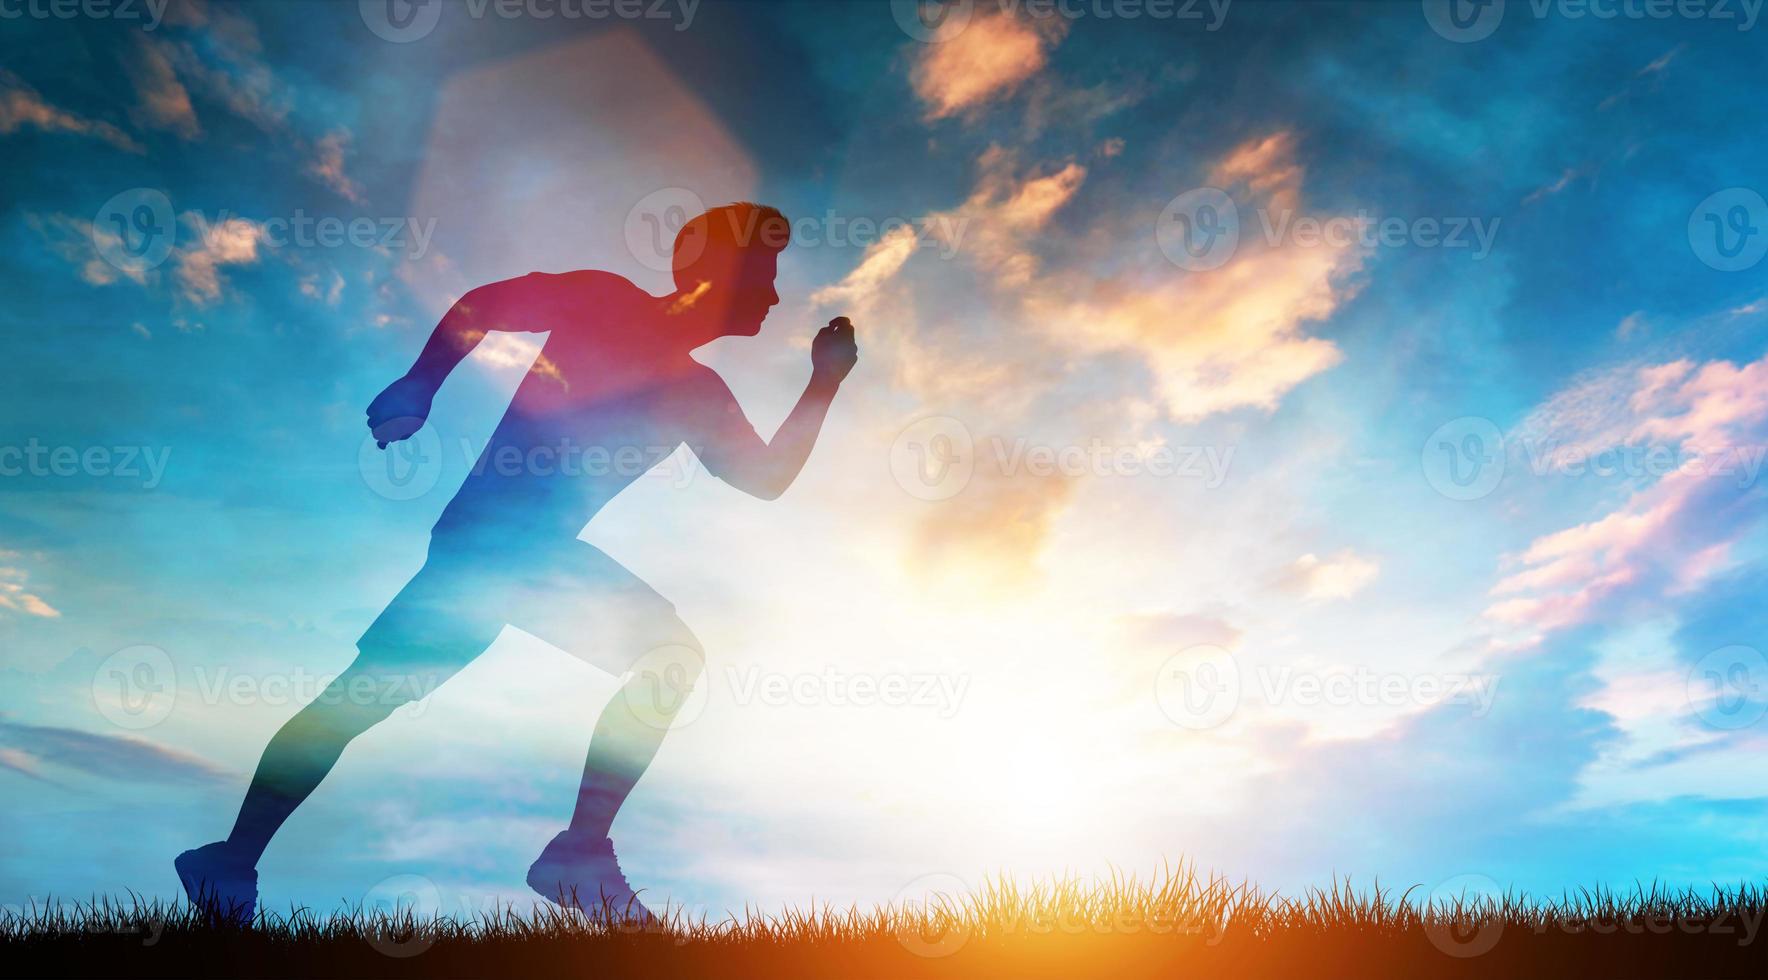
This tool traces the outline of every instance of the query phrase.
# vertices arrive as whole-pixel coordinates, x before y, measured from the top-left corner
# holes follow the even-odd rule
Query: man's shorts
[[[700,647],[669,601],[601,550],[575,538],[539,542],[531,535],[468,535],[439,531],[433,535],[426,563],[359,640],[360,653],[385,668],[449,676],[484,650],[510,624],[617,676],[654,651],[673,646]]]

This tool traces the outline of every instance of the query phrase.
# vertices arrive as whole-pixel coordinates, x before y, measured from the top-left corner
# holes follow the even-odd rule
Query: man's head
[[[747,202],[738,202],[709,210],[685,224],[674,239],[672,269],[679,297],[676,307],[712,321],[720,335],[755,335],[771,307],[780,302],[774,287],[778,253],[789,243],[790,223],[777,209]]]

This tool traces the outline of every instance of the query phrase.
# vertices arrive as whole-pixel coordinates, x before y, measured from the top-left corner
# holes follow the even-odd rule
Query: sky
[[[809,336],[834,315],[853,319],[862,352],[801,478],[776,502],[743,497],[680,450],[614,500],[581,533],[670,598],[708,649],[708,676],[612,831],[628,876],[644,892],[707,914],[888,901],[925,881],[1149,872],[1180,861],[1286,893],[1331,882],[1528,889],[1756,881],[1766,874],[1768,555],[1760,472],[1768,455],[1768,278],[1758,4],[1507,4],[1217,2],[726,3],[324,2],[70,4],[0,0],[0,277],[0,840],[0,904],[100,894],[176,895],[173,855],[224,835],[263,742],[353,657],[355,640],[422,561],[428,532],[543,342],[520,334],[488,338],[442,389],[425,432],[390,458],[365,441],[363,407],[409,366],[439,315],[472,286],[537,271],[608,269],[661,296],[670,287],[661,243],[698,206],[762,200],[794,219],[775,309],[759,334],[701,348],[765,436],[785,418],[808,376]],[[568,817],[591,726],[620,681],[512,627],[474,665],[357,741],[259,866],[265,905],[321,907],[419,893],[439,912],[527,902],[524,869]]]

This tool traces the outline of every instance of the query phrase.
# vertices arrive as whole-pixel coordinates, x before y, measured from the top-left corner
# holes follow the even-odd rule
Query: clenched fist
[[[387,444],[407,439],[421,428],[429,413],[435,390],[433,386],[409,375],[396,381],[375,398],[367,410],[367,423],[380,447],[384,449]]]
[[[857,346],[853,326],[847,317],[836,317],[813,338],[811,353],[813,364],[813,377],[837,384],[845,378],[857,362]]]

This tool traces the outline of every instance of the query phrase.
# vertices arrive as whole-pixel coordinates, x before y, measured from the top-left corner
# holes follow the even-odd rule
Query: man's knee
[[[635,715],[653,727],[668,728],[692,700],[706,670],[703,647],[684,626],[679,633],[672,633],[663,642],[655,644],[632,664],[622,688],[622,696]]]
[[[428,680],[420,673],[398,673],[374,674],[352,670],[336,677],[305,711],[317,725],[351,738],[384,720],[399,708],[427,697],[439,680]]]

